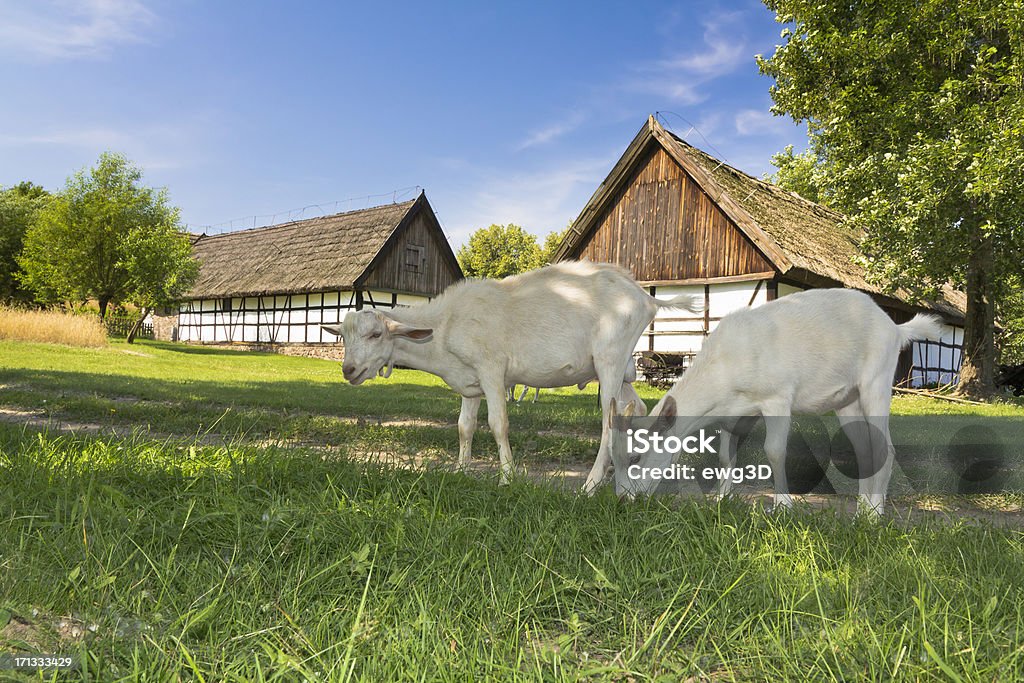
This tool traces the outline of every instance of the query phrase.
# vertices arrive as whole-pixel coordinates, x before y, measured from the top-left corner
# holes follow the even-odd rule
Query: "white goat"
[[[688,295],[662,302],[645,293],[625,270],[609,264],[565,262],[501,280],[467,280],[454,284],[429,304],[389,310],[364,310],[347,315],[341,326],[323,329],[343,336],[345,346],[344,377],[355,386],[379,373],[386,376],[396,364],[436,374],[463,397],[459,422],[459,465],[469,463],[481,397],[487,399],[489,423],[499,448],[502,481],[507,482],[513,471],[505,397],[507,387],[516,383],[545,388],[584,384],[595,378],[600,382],[602,412],[602,437],[596,461],[584,487],[590,493],[604,478],[611,459],[609,416],[614,399],[629,405],[642,414],[647,411],[631,384],[637,378],[632,353],[639,337],[661,306],[694,308],[694,299]]]
[[[792,506],[786,483],[785,460],[791,415],[798,413],[821,414],[834,411],[855,449],[859,466],[872,465],[859,480],[860,502],[881,515],[892,467],[893,447],[888,428],[893,381],[900,351],[914,340],[939,338],[941,330],[938,317],[920,314],[899,326],[865,294],[854,290],[822,289],[793,294],[756,308],[739,310],[725,317],[707,339],[692,365],[650,413],[661,434],[691,435],[703,426],[722,425],[721,417],[767,416],[765,450],[773,472],[776,505]],[[658,484],[654,478],[636,476],[646,468],[662,469],[671,464],[672,456],[663,453],[638,455],[614,452],[616,489],[621,496],[648,493]],[[737,420],[725,423],[718,446],[722,467],[735,466]],[[727,494],[732,484],[727,477],[719,482],[718,493]],[[628,415],[632,407],[621,410]]]

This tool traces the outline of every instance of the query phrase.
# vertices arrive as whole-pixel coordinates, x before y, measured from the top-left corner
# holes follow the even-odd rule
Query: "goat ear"
[[[613,398],[610,406],[609,419],[609,427],[614,428],[616,418],[623,417],[628,419],[635,414],[635,405],[631,402],[627,402],[621,405],[618,400]]]
[[[321,325],[321,328],[325,331],[340,337],[342,334],[342,325]]]
[[[401,323],[385,317],[384,319],[385,325],[389,333],[395,336],[403,336],[418,341],[424,341],[430,338],[433,333],[433,329],[429,328],[419,328]]]
[[[674,398],[670,396],[666,396],[662,405],[661,410],[657,418],[660,429],[671,430],[675,425],[677,414],[677,404]]]

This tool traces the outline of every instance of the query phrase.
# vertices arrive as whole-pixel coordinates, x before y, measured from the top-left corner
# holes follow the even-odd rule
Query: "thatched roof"
[[[201,237],[193,243],[193,253],[200,263],[200,271],[196,282],[187,295],[187,299],[232,297],[309,291],[353,289],[356,282],[418,203],[427,201],[423,194],[414,200],[270,226]]]
[[[814,286],[846,286],[893,299],[901,304],[930,309],[943,314],[947,319],[962,320],[966,305],[966,295],[950,287],[944,288],[941,300],[933,302],[917,302],[905,291],[886,296],[881,288],[867,281],[865,269],[857,261],[862,234],[852,229],[841,214],[736,169],[685,142],[663,127],[651,116],[619,162],[580,215],[559,251],[559,256],[569,253],[596,224],[603,205],[612,195],[613,185],[628,176],[629,165],[648,144],[660,144],[763,253],[782,276]]]

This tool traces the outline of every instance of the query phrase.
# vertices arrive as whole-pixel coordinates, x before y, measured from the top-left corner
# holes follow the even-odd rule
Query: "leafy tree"
[[[999,351],[999,363],[1014,365],[1024,364],[1024,276],[1016,276],[1011,278],[1007,285],[1008,293],[1000,299],[997,309],[997,322],[1000,328],[997,338],[997,344]]]
[[[565,230],[559,231],[552,231],[546,237],[543,244],[540,248],[542,265],[547,265],[552,263],[555,255],[563,240],[568,230],[568,225]]]
[[[169,206],[166,190],[155,190],[141,186],[142,172],[121,155],[104,152],[95,168],[77,173],[68,179],[65,187],[41,212],[26,234],[23,253],[19,260],[24,272],[23,279],[43,301],[97,299],[101,317],[105,317],[109,304],[132,303],[139,307],[143,318],[156,304],[168,303],[183,293],[194,279],[197,269],[188,238],[178,227],[178,209]]]
[[[50,195],[41,187],[29,182],[23,182],[10,188],[0,190],[0,302],[27,302],[33,299],[32,293],[24,288],[19,281],[20,268],[17,262],[17,257],[22,251],[25,234]]]
[[[535,236],[514,224],[494,225],[479,229],[472,234],[467,244],[460,248],[457,254],[457,258],[464,273],[470,277],[493,278],[498,279],[535,269],[542,265],[542,255]]]
[[[829,200],[821,177],[822,169],[818,158],[810,149],[795,155],[793,145],[787,145],[782,152],[772,155],[770,163],[778,169],[775,173],[766,175],[765,180],[797,194],[806,199],[820,204],[829,205]]]
[[[912,3],[895,0],[813,3],[802,0],[764,0],[780,22],[789,25],[783,32],[784,42],[769,59],[757,57],[762,72],[773,77],[774,111],[807,122],[812,152],[822,160],[824,187],[836,206],[867,233],[862,246],[872,279],[888,287],[903,286],[923,294],[932,294],[949,279],[966,289],[967,299],[964,358],[959,391],[983,396],[993,391],[995,306],[1006,293],[1007,276],[1020,272],[1024,244],[1024,97],[1020,96],[1024,73],[1024,11],[1017,0],[976,0]]]

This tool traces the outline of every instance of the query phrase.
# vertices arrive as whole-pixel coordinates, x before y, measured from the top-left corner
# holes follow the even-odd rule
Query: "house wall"
[[[370,274],[362,283],[363,287],[396,292],[413,292],[429,296],[436,296],[460,278],[461,274],[447,258],[448,246],[441,243],[444,239],[443,232],[429,208],[425,207],[412,218],[410,223],[394,241],[385,246],[382,259],[373,268]]]
[[[648,292],[659,299],[670,299],[681,294],[695,295],[705,305],[705,309],[697,314],[681,309],[663,308],[659,310],[652,324],[639,339],[636,348],[637,352],[651,351],[667,353],[695,354],[701,347],[705,338],[725,315],[741,308],[761,305],[768,300],[768,280],[696,285],[665,285],[644,287]]]
[[[773,271],[773,267],[742,232],[659,145],[653,145],[641,157],[635,170],[597,219],[597,226],[574,250],[568,257],[618,264],[631,270],[636,280],[649,282],[715,278]]]
[[[332,344],[338,341],[337,337],[322,330],[321,324],[339,324],[348,312],[356,309],[360,302],[354,290],[335,291],[256,297],[236,297],[229,299],[202,299],[180,303],[177,315],[177,339],[181,341],[204,343],[300,344]],[[380,290],[362,290],[362,308],[391,308],[397,305],[414,305],[428,301],[429,297],[393,293]]]
[[[951,384],[957,382],[962,361],[962,350],[964,339],[962,327],[944,324],[940,341],[920,341],[912,343],[913,365],[910,371],[910,386],[925,386]]]
[[[667,299],[683,293],[705,297],[709,304],[707,318],[684,311],[661,308],[650,328],[640,338],[636,348],[637,352],[651,351],[667,353],[696,354],[700,349],[707,335],[725,315],[740,308],[762,305],[768,301],[769,279],[755,282],[719,284],[646,287],[656,298]],[[944,324],[940,341],[917,341],[901,354],[901,366],[897,371],[896,381],[915,387],[953,383],[957,379],[962,359],[963,327]],[[805,289],[781,281],[776,288],[780,298]],[[908,321],[912,314],[885,309],[898,322]]]

